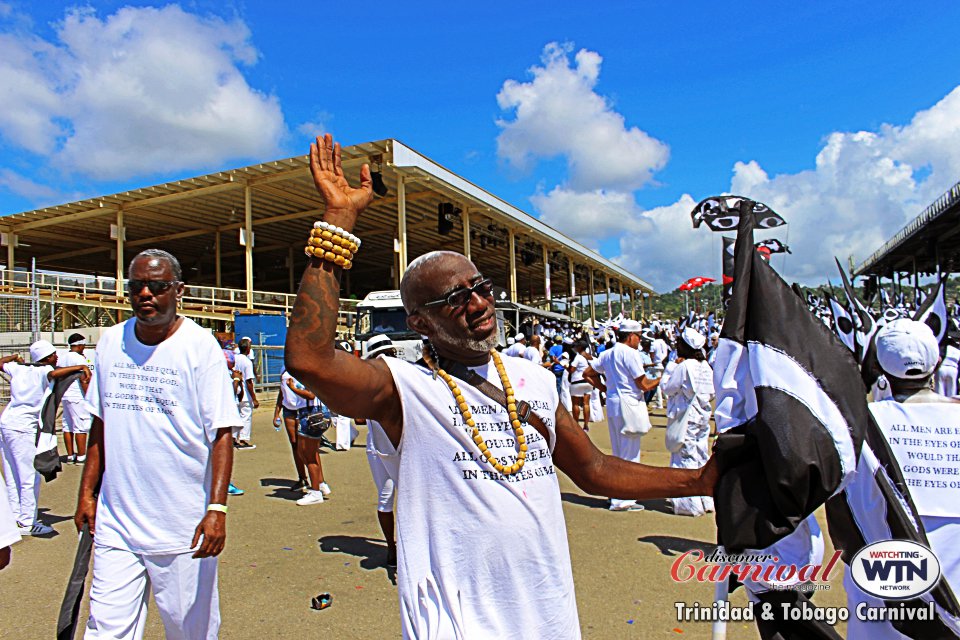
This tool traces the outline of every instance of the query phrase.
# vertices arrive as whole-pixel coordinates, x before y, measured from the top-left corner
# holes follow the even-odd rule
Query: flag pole
[[[728,602],[729,580],[722,580],[715,583],[715,592],[714,603]],[[727,624],[725,619],[719,619],[723,617],[718,615],[718,619],[713,622],[712,627],[712,640],[726,640],[726,628]],[[723,575],[722,570],[720,575]]]

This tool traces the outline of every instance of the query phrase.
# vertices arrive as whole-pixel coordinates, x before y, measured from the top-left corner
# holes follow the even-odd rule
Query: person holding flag
[[[944,581],[952,591],[960,587],[960,533],[960,512],[955,491],[942,482],[933,482],[933,465],[910,463],[949,449],[960,426],[960,400],[945,397],[932,389],[933,377],[940,359],[937,339],[927,324],[909,319],[899,319],[883,327],[876,335],[876,359],[890,383],[893,397],[868,406],[901,471],[909,489],[909,499],[915,506],[930,546],[939,559]],[[852,615],[847,627],[849,640],[919,637],[915,635],[904,635],[889,622],[866,622]],[[866,603],[872,607],[882,607],[884,601],[866,594],[852,581],[849,570],[843,578],[850,611],[854,611],[859,603]],[[864,465],[860,465],[848,489],[852,493],[868,493],[874,477]],[[935,464],[944,477],[958,477],[960,464],[945,457]],[[871,516],[880,526],[886,515],[880,510],[873,510]],[[905,437],[911,433],[923,433],[923,438]]]

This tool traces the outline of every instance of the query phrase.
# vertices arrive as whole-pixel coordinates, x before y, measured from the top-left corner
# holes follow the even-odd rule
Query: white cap
[[[515,335],[514,340],[517,341],[521,341],[525,339],[525,335],[521,332]]]
[[[514,338],[510,337],[509,337],[506,339],[507,345],[511,345],[515,344],[515,342]]]
[[[691,327],[685,327],[681,334],[683,341],[692,348],[696,350],[700,349],[704,346],[706,339],[701,333]]]
[[[392,340],[386,335],[380,334],[370,338],[367,342],[367,352],[364,358],[367,359],[371,359],[383,352],[396,348]]]
[[[640,333],[643,331],[643,327],[641,323],[634,320],[627,319],[622,321],[621,321],[617,330],[621,333]]]
[[[924,323],[908,319],[899,319],[887,324],[878,331],[876,338],[876,349],[878,363],[885,373],[900,379],[915,379],[928,377],[939,363],[939,345],[930,327]]]
[[[29,349],[32,362],[37,362],[57,352],[55,348],[50,342],[44,340],[38,340],[31,345]]]

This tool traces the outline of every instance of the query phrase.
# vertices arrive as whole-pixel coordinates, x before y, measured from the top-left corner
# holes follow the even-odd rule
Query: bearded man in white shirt
[[[128,269],[128,292],[135,317],[106,330],[98,341],[94,373],[86,396],[94,416],[75,518],[78,531],[87,525],[94,535],[93,574],[90,595],[90,614],[84,638],[141,639],[146,622],[148,593],[152,589],[168,638],[216,639],[220,625],[216,556],[223,550],[226,537],[226,502],[233,458],[231,429],[241,423],[229,377],[223,375],[223,354],[211,332],[177,314],[177,304],[184,288],[179,261],[164,250],[149,249],[135,256]]]
[[[361,360],[334,348],[343,255],[314,251],[302,279],[287,335],[286,362],[288,369],[336,413],[377,421],[400,454],[397,488],[398,587],[403,637],[580,638],[568,545],[555,466],[589,493],[634,498],[712,494],[718,471],[714,462],[699,470],[653,468],[603,455],[559,403],[555,378],[535,363],[496,353],[497,327],[492,285],[465,256],[450,252],[431,252],[410,263],[399,286],[410,328],[429,339],[422,364],[387,358]],[[351,238],[358,217],[373,199],[369,166],[361,167],[361,187],[352,189],[343,174],[340,149],[328,134],[311,145],[310,164],[315,184],[325,203],[324,222],[315,228],[337,236],[338,247],[357,245]]]

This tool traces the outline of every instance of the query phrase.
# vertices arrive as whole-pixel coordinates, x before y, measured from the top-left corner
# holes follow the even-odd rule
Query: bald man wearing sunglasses
[[[584,491],[597,495],[641,499],[712,494],[718,471],[712,461],[700,470],[657,468],[625,461],[600,452],[559,402],[553,375],[523,358],[502,358],[496,353],[497,325],[491,283],[466,256],[450,252],[431,252],[411,262],[399,286],[410,329],[428,338],[423,360],[415,365],[394,358],[357,359],[334,348],[343,260],[337,252],[311,252],[312,257],[302,279],[287,335],[286,364],[289,370],[338,414],[376,420],[400,454],[397,493],[398,581],[402,630],[404,638],[579,638],[580,633],[568,546],[556,469],[563,471]],[[369,166],[360,169],[360,188],[351,187],[343,174],[340,148],[328,134],[311,145],[310,164],[315,186],[327,204],[320,229],[350,239],[358,218],[373,199]],[[364,260],[362,252],[349,258]]]

